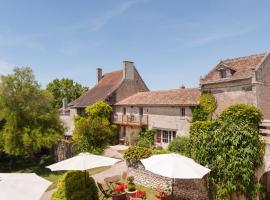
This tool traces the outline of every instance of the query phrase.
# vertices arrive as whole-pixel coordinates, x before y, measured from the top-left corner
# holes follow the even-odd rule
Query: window
[[[143,115],[143,107],[140,107],[139,110],[139,115]]]
[[[174,131],[162,131],[162,142],[165,143],[170,143],[174,138],[175,140],[176,134],[176,132]]]
[[[221,71],[220,69],[220,78],[226,78],[227,76],[227,74],[226,69],[222,69]]]
[[[186,111],[184,107],[182,108],[181,109],[181,116],[184,117],[186,116],[186,112],[184,111]]]
[[[124,107],[123,110],[123,115],[126,115],[126,107]]]
[[[164,143],[168,143],[169,140],[168,135],[168,131],[163,131],[162,136],[162,142]]]

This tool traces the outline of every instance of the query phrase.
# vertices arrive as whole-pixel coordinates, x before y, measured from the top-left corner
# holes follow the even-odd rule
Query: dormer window
[[[221,69],[220,72],[220,78],[223,78],[221,79],[227,78],[227,70],[225,69]]]

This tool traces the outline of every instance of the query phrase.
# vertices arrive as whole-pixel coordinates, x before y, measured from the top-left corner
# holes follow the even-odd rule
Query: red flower
[[[124,190],[128,188],[127,187],[125,184],[120,184],[122,185],[119,185],[114,188],[114,192],[118,193],[122,193],[126,191]]]
[[[139,190],[132,196],[136,198],[146,199],[146,192],[141,190]]]

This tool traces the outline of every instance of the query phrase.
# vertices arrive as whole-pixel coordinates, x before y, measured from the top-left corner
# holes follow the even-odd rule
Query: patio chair
[[[111,198],[112,196],[109,189],[106,190],[104,189],[102,184],[98,182],[97,181],[97,185],[101,193],[100,198],[102,200]]]

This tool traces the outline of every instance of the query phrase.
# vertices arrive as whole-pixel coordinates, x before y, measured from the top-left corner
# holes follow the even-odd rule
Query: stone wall
[[[175,179],[173,192],[175,196],[181,197],[181,199],[196,200],[207,200],[208,198],[208,194],[207,189],[205,186],[205,181],[203,180],[191,179],[180,180],[182,179]],[[155,174],[145,170],[143,166],[143,165],[140,164],[136,167],[129,166],[128,169],[128,175],[134,176],[135,180],[134,182],[143,186],[153,188],[158,188],[164,190],[171,190],[172,186],[172,179],[161,176]]]
[[[256,91],[255,87],[251,84],[251,79],[247,79],[245,80],[240,80],[229,82],[221,82],[219,83],[202,85],[202,91],[205,92],[210,92],[213,94],[217,101],[218,106],[217,107],[215,114],[219,115],[223,110],[232,105],[242,103],[240,104],[245,104],[257,106]]]
[[[142,186],[153,188],[159,188],[163,190],[166,190],[171,189],[172,181],[172,179],[157,175],[145,170],[143,166],[144,165],[139,164],[137,167],[129,166],[128,169],[128,175],[130,176],[134,176],[135,180],[134,182],[137,184],[144,185]]]
[[[205,185],[205,180],[201,179],[197,180],[199,179],[176,179],[174,184],[173,191],[174,195],[177,196],[178,196],[184,199],[197,200],[208,200],[208,193],[207,189]]]

